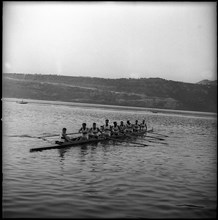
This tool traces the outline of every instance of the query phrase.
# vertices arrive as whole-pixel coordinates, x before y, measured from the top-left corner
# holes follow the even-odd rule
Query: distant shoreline
[[[139,111],[143,111],[155,114],[155,115],[159,113],[170,114],[188,115],[193,116],[204,116],[217,117],[217,114],[213,112],[205,112],[195,111],[177,110],[165,109],[149,108],[141,107],[127,106],[111,105],[97,104],[91,103],[71,102],[56,101],[48,100],[28,99],[24,99],[29,103],[43,104],[62,105],[69,106],[86,107],[90,108],[111,109],[126,110],[135,111],[135,110]],[[2,97],[2,101],[12,102],[16,102],[21,100],[23,99],[15,98],[6,98]]]
[[[3,76],[3,83],[2,85],[3,97],[18,98],[40,100],[46,100],[67,102],[88,103],[99,105],[104,105],[108,106],[112,105],[130,107],[137,107],[147,109],[155,109],[154,113],[159,111],[172,110],[185,111],[211,112],[216,113],[217,109],[216,102],[217,104],[217,85],[211,85],[189,84],[165,80],[160,78],[124,79],[119,79],[113,80],[100,78],[72,77],[49,75],[8,74]]]

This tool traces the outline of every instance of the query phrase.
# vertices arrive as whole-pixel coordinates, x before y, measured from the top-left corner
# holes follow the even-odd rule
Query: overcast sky
[[[88,76],[108,78],[118,78],[159,77],[164,79],[194,83],[204,79],[216,80],[216,2],[179,2],[166,2],[160,3],[150,2],[118,2],[94,2],[90,3],[86,2],[3,2],[3,72],[20,73],[26,73],[55,74],[77,76]]]

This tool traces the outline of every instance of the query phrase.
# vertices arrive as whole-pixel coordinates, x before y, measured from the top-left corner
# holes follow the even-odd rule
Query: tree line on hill
[[[158,78],[148,78],[133,79],[131,78],[109,79],[93,77],[78,77],[54,75],[28,74],[22,74],[8,73],[3,75],[3,97],[34,99],[59,101],[80,102],[103,104],[118,105],[143,107],[188,110],[198,111],[217,112],[217,84],[204,84],[206,85],[180,82]]]

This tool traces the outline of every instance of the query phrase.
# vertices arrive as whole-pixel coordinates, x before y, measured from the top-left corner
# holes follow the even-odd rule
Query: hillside
[[[80,102],[104,104],[118,105],[144,107],[199,111],[217,112],[217,95],[217,85],[204,85],[179,82],[158,78],[124,79],[126,78],[116,79],[108,79],[92,77],[74,77],[66,76],[31,74],[14,74],[3,74],[2,83],[3,81],[3,97],[46,100],[76,102]]]
[[[197,84],[208,85],[217,85],[217,80],[212,81],[210,80],[204,79],[206,80],[203,80],[197,83]]]

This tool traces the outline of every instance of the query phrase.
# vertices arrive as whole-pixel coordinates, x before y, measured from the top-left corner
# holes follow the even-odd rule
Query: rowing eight
[[[101,137],[85,140],[86,139],[77,140],[76,138],[71,140],[70,142],[62,142],[56,141],[56,145],[57,143],[58,145],[43,147],[38,148],[34,148],[30,149],[30,152],[40,151],[44,150],[55,149],[59,149],[65,147],[69,147],[81,145],[90,143],[94,143],[111,140],[111,138],[106,136],[99,136]],[[131,133],[131,136],[141,136],[145,134],[147,132],[152,132],[153,130],[152,128],[151,130],[145,131],[135,132]],[[121,135],[114,136],[113,139],[118,139],[118,140],[123,138],[130,137],[130,135],[121,134]]]

